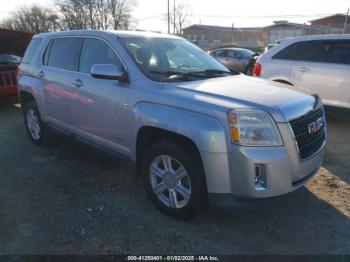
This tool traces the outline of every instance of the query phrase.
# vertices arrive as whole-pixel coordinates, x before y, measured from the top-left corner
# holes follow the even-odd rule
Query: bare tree
[[[34,4],[34,5],[27,7],[22,7],[17,11],[12,13],[10,17],[6,19],[1,22],[1,27],[13,30],[28,32],[35,34],[46,32],[59,30],[60,28],[58,16],[53,10],[39,6]]]
[[[174,35],[175,34],[179,35],[183,33],[182,32],[183,28],[191,22],[191,9],[192,9],[191,5],[190,5],[186,3],[179,3],[175,8],[175,12],[171,12],[170,15],[170,22],[171,24],[175,29]]]
[[[137,0],[56,0],[55,3],[60,12],[63,24],[69,29],[115,29],[113,30],[122,29],[128,29],[131,21],[131,14],[137,3]]]
[[[112,26],[114,30],[121,29],[128,29],[130,25],[131,18],[131,14],[133,10],[136,6],[138,1],[134,0],[107,0],[108,2],[108,7],[110,8],[111,14],[111,18]]]

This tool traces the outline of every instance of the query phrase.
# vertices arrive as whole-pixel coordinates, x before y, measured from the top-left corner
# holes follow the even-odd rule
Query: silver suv
[[[135,161],[142,178],[145,189],[153,203],[163,212],[175,218],[189,218],[207,205],[208,200],[217,204],[234,206],[242,203],[279,196],[293,191],[303,186],[319,169],[322,164],[326,141],[326,123],[322,104],[318,96],[309,96],[283,88],[280,84],[241,75],[234,75],[207,53],[181,38],[166,35],[135,32],[73,31],[38,35],[34,37],[20,66],[19,79],[19,95],[23,110],[26,128],[31,139],[35,144],[42,145],[47,141],[48,129],[54,130],[112,153]]]

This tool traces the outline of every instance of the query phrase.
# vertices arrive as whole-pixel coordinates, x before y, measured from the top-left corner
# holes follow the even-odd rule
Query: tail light
[[[256,63],[253,71],[253,76],[258,77],[260,77],[262,72],[262,65],[260,63]]]

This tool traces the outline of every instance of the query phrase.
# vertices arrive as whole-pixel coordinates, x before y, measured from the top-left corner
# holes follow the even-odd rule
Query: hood
[[[287,89],[285,85],[258,78],[249,77],[242,75],[237,76],[217,78],[199,81],[177,83],[176,87],[186,91],[190,91],[213,98],[216,98],[217,104],[221,101],[232,102],[232,108],[254,108],[267,111],[274,117],[276,122],[288,122],[305,114],[312,110],[315,106],[317,99],[313,96],[303,94],[299,92]]]

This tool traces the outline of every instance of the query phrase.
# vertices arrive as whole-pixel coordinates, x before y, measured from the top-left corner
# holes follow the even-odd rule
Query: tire
[[[36,101],[30,101],[26,103],[25,103],[23,107],[24,121],[27,132],[32,142],[37,145],[45,145],[47,142],[47,134],[45,124],[42,122],[39,111],[35,102]]]
[[[199,156],[194,150],[181,144],[169,142],[160,142],[151,147],[147,152],[142,161],[141,171],[144,187],[149,198],[160,211],[173,218],[185,220],[191,218],[207,205],[207,192],[203,169]],[[171,168],[166,168],[164,165],[171,166]],[[158,195],[155,191],[158,190]],[[165,170],[171,170],[168,172]]]

